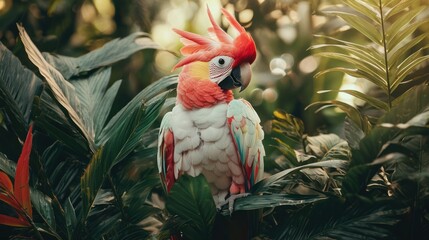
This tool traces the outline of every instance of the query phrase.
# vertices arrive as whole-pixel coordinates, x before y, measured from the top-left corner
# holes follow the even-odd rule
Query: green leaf
[[[344,124],[344,132],[346,141],[347,141],[350,148],[355,149],[359,147],[359,143],[361,139],[365,136],[364,132],[351,120],[349,119],[351,118],[346,117]]]
[[[247,210],[253,210],[265,208],[270,208],[282,206],[298,206],[316,202],[322,200],[326,199],[326,197],[307,195],[282,194],[281,194],[271,194],[267,195],[251,195],[241,198],[236,199],[234,202],[234,211]],[[222,213],[224,215],[230,215],[226,208]]]
[[[21,137],[24,138],[29,124],[32,106],[34,98],[36,95],[40,94],[42,86],[42,81],[33,73],[22,65],[18,59],[0,42],[0,106],[13,124],[10,124]]]
[[[339,52],[345,52],[349,54],[350,55],[355,56],[370,64],[380,71],[383,71],[384,67],[384,63],[381,58],[381,54],[377,54],[377,52],[372,51],[368,51],[368,49],[361,45],[356,46],[349,44],[344,44],[345,42],[346,41],[341,41],[344,45],[340,44],[322,44],[314,45],[309,48],[311,50],[316,50],[326,52],[330,52],[334,53]]]
[[[347,167],[348,163],[348,161],[340,160],[330,160],[326,161],[318,162],[304,165],[289,169],[282,171],[264,179],[260,181],[253,186],[251,190],[253,194],[261,193],[270,192],[269,189],[274,186],[278,185],[286,176],[294,172],[302,169],[311,168],[317,168],[321,167],[332,168],[339,168],[343,169]]]
[[[329,68],[325,70],[323,70],[319,72],[313,77],[318,78],[322,75],[331,72],[341,72],[357,78],[362,78],[367,80],[370,81],[384,90],[387,91],[387,84],[385,80],[383,79],[377,78],[365,71],[363,71],[359,69],[354,69],[343,67],[336,67],[332,68]]]
[[[429,106],[429,86],[426,82],[410,89],[400,96],[393,101],[393,106],[392,111],[384,115],[382,119],[380,119],[379,123],[384,123],[386,122],[396,124],[402,123],[406,123],[419,114],[425,112]]]
[[[315,53],[315,55],[317,55],[334,59],[340,60],[347,63],[353,64],[354,66],[362,71],[366,72],[369,77],[368,80],[375,83],[381,87],[383,87],[383,83],[387,82],[384,79],[385,74],[384,70],[379,69],[370,62],[364,62],[359,58],[350,55],[338,53],[330,52],[322,52],[320,53]]]
[[[419,1],[420,0],[409,0],[405,1],[399,1],[395,3],[394,1],[391,2],[395,5],[393,6],[385,12],[384,17],[386,20],[387,21],[391,20],[395,15],[403,11],[405,11],[409,8],[408,7],[415,5],[415,3]]]
[[[319,39],[325,39],[339,44],[336,45],[342,44],[352,48],[356,50],[354,51],[364,51],[370,53],[368,52],[373,52],[377,50],[378,49],[374,46],[366,44],[355,43],[353,42],[340,39],[333,37],[322,35],[317,35],[317,34],[313,36]],[[375,54],[371,57],[373,58],[378,62],[383,64],[384,60],[383,56],[380,54]],[[308,49],[312,49],[313,48],[312,46]]]
[[[395,106],[379,120],[379,126],[376,127],[360,141],[358,148],[352,150],[352,159],[349,170],[344,179],[342,192],[345,194],[357,194],[364,191],[369,181],[379,168],[379,164],[370,164],[374,162],[382,162],[376,159],[382,158],[386,159],[391,156],[390,161],[400,161],[401,155],[391,155],[383,156],[383,151],[389,143],[397,139],[401,139],[404,137],[415,134],[419,134],[419,132],[407,131],[408,128],[415,126],[425,126],[429,120],[429,86],[424,83],[411,89],[398,99]],[[401,128],[387,127],[386,123],[391,123],[390,125],[394,126],[400,124]],[[402,151],[401,149],[396,151]]]
[[[196,177],[192,177],[187,175],[182,175],[173,186],[170,192],[167,200],[166,207],[170,214],[174,215],[178,215],[181,219],[188,220],[190,224],[183,228],[183,234],[186,239],[204,239],[212,235],[212,230],[216,215],[216,210],[210,188],[203,175],[200,175]]]
[[[395,237],[393,229],[395,225],[399,223],[403,216],[407,211],[407,209],[396,207],[386,203],[376,203],[370,204],[356,203],[351,205],[340,201],[339,199],[333,198],[318,202],[313,205],[309,205],[287,218],[287,220],[277,227],[277,232],[274,239],[342,239],[346,240],[361,239],[389,239]]]
[[[371,125],[369,122],[367,117],[363,115],[354,107],[346,103],[340,101],[334,100],[330,100],[332,101],[325,101],[315,102],[307,106],[306,109],[308,109],[315,106],[322,106],[316,111],[319,111],[327,107],[332,107],[334,106],[339,108],[346,113],[348,117],[356,123],[365,133],[369,131],[371,129]]]
[[[4,172],[8,175],[12,177],[15,176],[16,168],[16,163],[13,161],[8,159],[7,156],[2,153],[0,153],[0,170]]]
[[[351,156],[350,155],[350,150],[348,145],[346,141],[334,134],[322,134],[315,136],[309,136],[305,139],[310,143],[306,146],[313,154],[319,157],[319,161],[340,160],[349,160]]]
[[[75,233],[75,229],[77,224],[77,220],[75,210],[70,200],[70,198],[67,198],[64,208],[66,225],[67,229],[68,239],[73,239],[74,233]]]
[[[75,151],[77,153],[83,156],[87,155],[89,150],[88,146],[84,137],[64,113],[57,104],[54,99],[51,98],[47,91],[43,91],[41,96],[36,106],[39,113],[37,120],[37,125],[46,130],[46,133],[55,139],[62,142],[64,144]]]
[[[387,40],[387,49],[392,49],[400,43],[405,39],[406,39],[413,33],[421,26],[428,23],[429,20],[427,19],[423,19],[425,20],[420,20],[406,25],[406,28],[404,28],[400,30],[396,31],[394,36],[390,36]]]
[[[106,91],[110,79],[111,69],[109,68],[103,68],[91,74],[88,78],[75,79],[71,82],[75,88],[75,92],[79,100],[81,109],[80,110],[83,122],[89,134],[95,138],[99,135],[105,123],[108,116],[120,85],[120,81],[115,82],[107,92]]]
[[[378,29],[375,28],[373,23],[364,18],[363,17],[353,13],[341,11],[329,10],[321,10],[325,13],[328,14],[332,14],[340,17],[352,27],[361,33],[373,42],[380,45],[382,40],[381,38],[381,34],[379,33]]]
[[[160,209],[148,204],[148,199],[150,199],[153,188],[159,183],[159,178],[158,174],[154,175],[144,176],[141,180],[125,191],[122,196],[122,200],[124,205],[124,209],[127,213],[128,219],[132,224],[138,224],[145,219],[152,217],[156,214],[160,213]]]
[[[279,139],[277,138],[273,139],[277,142],[277,145],[275,146],[283,155],[286,159],[290,165],[295,166],[299,165],[299,161],[298,160],[295,152],[293,148]],[[281,165],[287,165],[285,164],[279,164],[281,168],[283,168],[285,167]],[[276,163],[278,163],[277,161],[276,159]]]
[[[113,116],[104,128],[99,136],[96,140],[97,145],[101,145],[105,143],[112,136],[116,130],[116,124],[124,122],[129,116],[131,112],[132,112],[137,108],[143,103],[145,103],[159,94],[165,91],[169,88],[173,86],[177,83],[177,75],[170,76],[164,77],[151,84],[144,89],[138,94],[124,107],[117,113]]]
[[[392,85],[392,91],[396,89],[399,85],[405,78],[407,76],[418,66],[424,62],[428,61],[429,59],[429,55],[418,57],[417,57],[420,52],[421,51],[417,51],[417,52],[411,55],[401,63],[398,67],[399,71],[398,70],[397,76],[394,80],[393,84]]]
[[[94,138],[88,131],[82,119],[84,113],[80,112],[81,108],[80,103],[75,93],[74,87],[68,82],[64,78],[58,70],[57,70],[45,60],[41,53],[33,43],[23,27],[17,24],[21,39],[29,58],[38,68],[41,74],[47,82],[55,98],[58,102],[66,111],[68,115],[76,126],[77,126],[82,135],[84,136],[91,151],[95,151]]]
[[[33,205],[36,210],[43,219],[45,223],[49,226],[50,230],[51,233],[55,233],[56,229],[56,222],[54,210],[52,204],[52,199],[41,192],[35,189],[31,189],[31,194],[30,194]]]
[[[86,218],[98,192],[102,185],[107,175],[109,174],[112,167],[130,153],[137,145],[143,133],[149,129],[158,116],[166,97],[166,93],[159,96],[151,100],[147,106],[143,105],[136,109],[132,113],[125,118],[123,122],[118,122],[114,129],[113,135],[109,138],[105,145],[94,154],[84,174],[81,179],[81,187],[83,203],[83,217]]]
[[[344,2],[349,6],[351,7],[363,15],[370,18],[370,19],[376,23],[379,23],[380,15],[380,14],[377,8],[374,6],[370,4],[365,1],[361,0],[345,0]]]
[[[81,77],[82,75],[86,75],[91,71],[98,68],[108,66],[114,63],[129,57],[132,54],[144,49],[159,49],[160,47],[150,39],[148,33],[136,32],[122,39],[115,39],[107,43],[102,47],[97,49],[77,58],[67,57],[68,56],[52,55],[47,53],[43,53],[46,60],[61,72],[65,79],[71,80],[72,77]]]
[[[387,111],[389,110],[389,106],[386,103],[375,98],[358,91],[354,90],[349,90],[346,89],[342,90],[326,90],[318,91],[319,94],[336,92],[337,93],[341,92],[342,93],[346,93],[362,100],[366,102],[372,106],[376,108],[381,109]]]
[[[301,119],[297,118],[294,116],[285,112],[280,110],[277,110],[273,112],[274,118],[272,125],[273,125],[273,131],[274,131],[283,135],[282,136],[286,137],[296,144],[302,144],[302,141],[304,133],[304,124]]]
[[[383,155],[382,150],[379,145],[371,150],[363,147],[366,145],[360,145],[360,151],[365,151],[366,154],[364,154],[354,157],[350,167],[345,176],[342,182],[342,186],[341,191],[344,196],[351,198],[357,195],[364,195],[367,190],[369,184],[374,175],[379,171],[381,166],[386,163],[397,164],[405,159],[404,155],[400,153],[392,153]],[[358,165],[355,163],[358,161],[363,161],[367,161],[368,162]],[[370,160],[362,159],[362,156],[371,157],[373,158]],[[358,149],[351,152],[356,155],[358,155]],[[371,154],[369,153],[375,153],[378,155]],[[369,141],[364,139],[363,139],[363,141]]]
[[[428,37],[428,34],[422,34],[414,38],[408,39],[404,39],[404,41],[403,41],[388,52],[388,64],[390,69],[394,69],[407,57],[407,53],[418,44],[427,37]]]
[[[402,35],[401,34],[401,30],[404,28],[408,28],[410,23],[426,8],[428,7],[424,6],[420,6],[415,8],[414,8],[402,13],[399,17],[395,19],[385,32],[387,37],[394,39],[396,34]]]

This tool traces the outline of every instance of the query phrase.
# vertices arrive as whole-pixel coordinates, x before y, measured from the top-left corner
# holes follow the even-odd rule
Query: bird
[[[186,174],[194,177],[203,174],[209,184],[214,201],[218,209],[228,203],[231,213],[234,198],[246,196],[254,184],[262,179],[264,171],[264,161],[265,151],[262,143],[264,132],[260,124],[260,119],[250,103],[243,99],[235,99],[232,90],[240,88],[240,93],[248,86],[251,80],[251,64],[256,60],[256,48],[255,43],[251,36],[227,10],[222,7],[221,11],[230,25],[238,33],[234,37],[225,32],[215,21],[208,6],[207,13],[211,25],[206,36],[173,28],[174,32],[178,34],[183,45],[180,51],[184,57],[172,69],[182,68],[179,74],[178,79],[176,103],[172,110],[164,115],[160,125],[158,144],[157,164],[162,182],[168,193],[180,176]]]

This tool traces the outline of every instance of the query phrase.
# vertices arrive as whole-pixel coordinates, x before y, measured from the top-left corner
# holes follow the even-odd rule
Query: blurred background
[[[314,74],[320,69],[324,69],[337,63],[312,56],[308,48],[312,45],[313,34],[326,34],[348,39],[361,36],[347,28],[341,20],[323,16],[318,12],[326,5],[338,2],[333,0],[207,0],[84,0],[0,0],[0,41],[15,53],[27,67],[37,72],[34,67],[27,59],[17,32],[16,23],[22,23],[38,48],[42,51],[71,56],[78,56],[95,49],[115,38],[121,38],[139,30],[150,33],[154,41],[167,51],[145,50],[113,66],[112,80],[124,79],[113,113],[122,106],[144,87],[163,76],[172,74],[171,70],[180,57],[179,50],[182,45],[172,28],[177,28],[205,35],[209,23],[206,12],[206,5],[210,8],[214,16],[224,29],[229,30],[226,20],[221,17],[219,8],[223,7],[235,15],[238,20],[252,35],[257,45],[258,57],[253,66],[253,77],[251,86],[241,93],[236,92],[236,97],[243,97],[250,101],[260,116],[266,135],[266,146],[272,145],[271,122],[273,110],[281,109],[304,120],[307,134],[334,132],[341,135],[342,124],[344,115],[332,107],[316,113],[313,108],[304,110],[311,102],[338,98],[351,104],[360,104],[349,96],[326,94],[317,94],[319,90],[344,88],[365,91],[368,87],[364,82],[349,77],[345,78],[339,73],[331,73],[314,79]]]

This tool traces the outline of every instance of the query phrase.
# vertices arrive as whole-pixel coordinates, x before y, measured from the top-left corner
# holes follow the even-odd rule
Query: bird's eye
[[[233,63],[233,58],[232,58],[228,56],[217,56],[210,60],[209,65],[209,75],[211,80],[216,83],[221,81],[222,80],[231,72]]]
[[[227,56],[219,56],[214,58],[209,62],[213,65],[218,68],[229,68],[231,65],[233,61],[233,59],[231,57]]]

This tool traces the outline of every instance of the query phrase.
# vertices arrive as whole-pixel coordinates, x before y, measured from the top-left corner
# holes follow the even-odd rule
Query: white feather
[[[201,129],[201,139],[206,142],[213,142],[218,140],[223,136],[223,132],[222,129],[217,128],[213,127],[209,127],[205,129]]]

